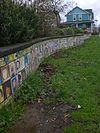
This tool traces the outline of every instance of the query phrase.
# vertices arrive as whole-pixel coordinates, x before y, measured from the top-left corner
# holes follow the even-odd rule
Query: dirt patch
[[[55,53],[51,56],[55,59],[59,59],[61,55],[60,56],[60,52],[57,52]]]
[[[54,65],[50,64],[41,64],[39,67],[39,69],[42,73],[43,74],[43,78],[44,88],[47,90],[48,87],[48,91],[50,89],[48,85],[49,85],[49,81],[51,77],[55,72],[56,71],[56,67]]]
[[[49,81],[51,77],[55,72],[56,70],[55,66],[54,66],[50,64],[41,64],[39,68],[43,75],[43,79],[44,85],[45,95],[42,95],[38,96],[37,100],[36,100],[32,103],[26,105],[26,110],[20,120],[17,121],[7,133],[62,133],[63,128],[71,125],[73,121],[70,116],[69,113],[77,110],[77,107],[72,105],[70,105],[60,102],[57,103],[57,101],[49,104],[45,104],[44,100],[47,98],[51,101],[55,96],[56,95],[52,88],[49,87]]]
[[[56,52],[51,56],[55,59],[63,58],[67,58],[71,55],[70,54],[67,50],[67,53],[63,51],[62,53],[58,51]]]
[[[39,66],[39,70],[43,73],[43,77],[46,78],[48,78],[49,79],[54,73],[56,69],[54,65],[50,64],[42,64]],[[45,80],[45,79],[44,78],[44,80]]]
[[[30,104],[27,105],[26,110],[21,119],[16,122],[16,124],[6,133],[61,133],[63,128],[67,126],[70,126],[72,122],[72,118],[71,120],[69,113],[70,112],[77,110],[78,109],[74,106],[62,103],[58,103],[55,105],[47,105],[42,102],[42,101],[36,100],[38,101],[34,101],[34,103]]]

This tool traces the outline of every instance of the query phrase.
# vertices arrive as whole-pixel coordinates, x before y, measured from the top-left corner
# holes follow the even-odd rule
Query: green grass
[[[51,56],[46,59],[43,63],[50,63],[56,66],[56,72],[52,77],[50,81],[50,87],[56,91],[56,99],[57,101],[61,101],[72,104],[79,105],[82,107],[79,111],[71,113],[71,116],[73,120],[73,125],[70,127],[65,127],[64,129],[64,133],[100,133],[100,38],[98,37],[92,37],[84,43],[86,44],[84,45],[72,48],[66,50],[64,49],[59,51],[59,57],[58,59],[54,58]]]
[[[84,45],[75,47],[68,49],[63,49],[59,51],[59,58],[54,58],[53,56],[49,56],[48,58],[43,61],[43,64],[48,63],[48,64],[52,64],[54,65],[56,69],[54,74],[50,79],[48,86],[49,87],[53,89],[55,93],[54,98],[45,98],[44,101],[47,104],[51,104],[53,99],[55,101],[53,102],[63,101],[63,102],[75,105],[80,105],[81,107],[80,111],[70,113],[71,116],[73,120],[73,124],[71,126],[63,128],[63,133],[100,133],[100,105],[100,53],[100,38],[95,36],[87,40]],[[1,109],[0,112],[0,133],[4,131],[14,122],[19,118],[22,113],[24,109],[24,105],[28,103],[28,102],[32,102],[38,95],[45,95],[45,88],[43,84],[42,76],[43,76],[39,69],[34,73],[30,74],[29,78],[25,81],[20,90],[18,90],[14,97],[14,101],[13,101],[6,106]]]

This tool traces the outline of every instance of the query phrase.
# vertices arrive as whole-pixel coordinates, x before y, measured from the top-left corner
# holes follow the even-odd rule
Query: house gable
[[[78,21],[91,21],[93,18],[91,12],[89,12],[90,10],[89,11],[85,10],[82,9],[77,6],[71,10],[66,16],[65,14],[67,22],[71,22],[75,21],[73,22]]]
[[[73,8],[67,15],[64,16],[75,14],[88,14],[90,13],[82,9],[77,6],[78,7]]]

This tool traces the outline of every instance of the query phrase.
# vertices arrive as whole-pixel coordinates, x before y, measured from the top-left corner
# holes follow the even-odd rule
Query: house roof
[[[90,13],[92,13],[92,9],[86,9],[84,10]]]
[[[83,11],[87,13],[88,14],[92,14],[92,18],[93,16],[93,14],[92,9],[85,9],[85,10],[80,8],[80,7],[77,6],[74,8],[69,12],[64,16],[66,16],[70,13],[75,9],[78,8]]]
[[[92,20],[94,17],[94,13],[93,15],[92,9],[85,9],[85,11],[90,12],[88,13],[92,14]]]

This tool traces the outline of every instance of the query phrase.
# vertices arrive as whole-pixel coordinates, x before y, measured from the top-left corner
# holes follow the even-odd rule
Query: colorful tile
[[[16,60],[15,62],[16,68],[17,73],[18,72],[25,68],[24,60],[24,56],[22,57],[21,58]]]
[[[21,62],[21,66],[20,70],[23,70],[25,67],[24,60],[24,56],[20,58]]]
[[[0,69],[0,86],[2,84],[2,80],[1,71]]]
[[[16,71],[15,62],[11,62],[9,65],[10,77],[13,77],[16,73]]]
[[[1,104],[4,100],[4,93],[1,85],[0,88],[0,102]]]
[[[11,88],[10,80],[9,80],[2,85],[4,93],[4,100],[5,100],[10,96],[11,96],[12,93]]]
[[[27,54],[25,55],[24,56],[24,63],[25,67],[28,66],[29,62],[28,54]]]
[[[24,81],[27,77],[27,75],[25,70],[24,68],[21,72],[22,76],[22,80]]]
[[[16,67],[16,71],[19,72],[20,71],[21,63],[20,59],[17,59],[15,62]]]
[[[9,54],[11,55],[8,55],[9,62],[15,61],[14,60],[14,54]]]
[[[3,83],[10,79],[9,66],[7,65],[3,67],[2,66],[1,71],[2,81]]]
[[[18,84],[17,76],[14,76],[11,80],[11,85],[12,93],[15,93],[17,88]]]
[[[22,84],[22,75],[20,71],[17,76],[18,76],[18,86]]]
[[[0,58],[0,66],[5,66],[6,64],[4,60],[4,58]]]
[[[23,57],[23,52],[21,51],[17,51],[19,52],[14,53],[14,59],[17,59],[21,57],[22,55]]]
[[[18,53],[14,53],[14,58],[15,60],[18,59]]]
[[[4,58],[5,63],[8,64],[10,63],[9,58],[10,57],[6,56]]]
[[[19,57],[22,57],[24,54],[23,50],[20,50],[19,53]]]
[[[29,68],[29,66],[25,68],[26,76],[28,76],[30,71]]]

